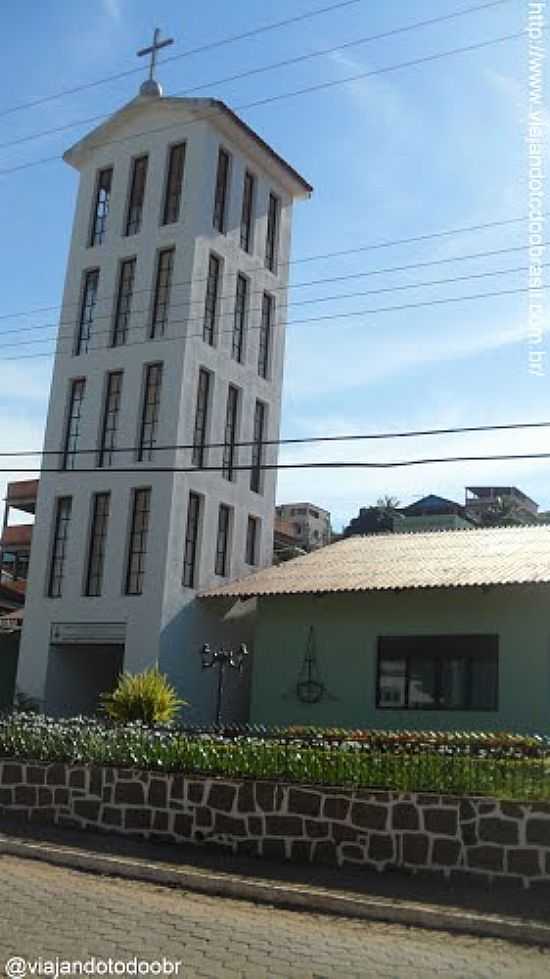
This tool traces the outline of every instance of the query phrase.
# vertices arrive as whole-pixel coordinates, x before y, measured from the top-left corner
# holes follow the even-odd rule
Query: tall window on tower
[[[145,570],[150,515],[151,493],[151,488],[143,488],[134,490],[128,556],[128,561],[125,593],[131,595],[142,595]]]
[[[176,223],[179,219],[183,181],[185,160],[185,144],[183,143],[171,147],[169,152],[162,223],[167,224]]]
[[[94,322],[96,309],[99,279],[99,269],[94,269],[86,272],[84,276],[78,332],[75,351],[76,356],[89,351],[92,327]]]
[[[219,149],[218,160],[215,189],[213,221],[213,227],[221,233],[225,232],[226,226],[226,217],[230,160],[229,154],[222,148]]]
[[[212,346],[214,345],[217,313],[219,285],[221,262],[219,258],[212,253],[209,258],[208,275],[207,279],[203,328],[203,340]]]
[[[193,441],[192,458],[192,465],[199,467],[203,467],[205,459],[205,448],[208,417],[209,394],[210,384],[210,375],[208,371],[201,368],[199,372]]]
[[[174,248],[161,250],[158,256],[157,269],[151,326],[151,338],[164,335],[166,325],[168,320],[174,256]]]
[[[186,531],[184,554],[183,575],[183,586],[191,588],[195,587],[198,551],[198,544],[201,509],[201,498],[198,494],[191,492],[189,496]]]
[[[277,270],[279,226],[280,206],[280,201],[274,194],[270,193],[269,197],[265,257],[265,264],[268,269],[273,272]]]
[[[255,188],[255,177],[247,170],[244,177],[241,218],[240,239],[241,248],[246,252],[250,252],[252,247],[252,235],[254,206]]]
[[[120,267],[119,282],[116,305],[112,342],[114,347],[126,344],[128,335],[133,297],[136,263],[136,258],[124,260]]]
[[[104,561],[110,506],[110,494],[106,492],[94,494],[87,567],[85,592],[86,596],[97,597],[101,595],[103,578]]]
[[[94,246],[101,244],[104,240],[107,228],[107,221],[109,212],[112,180],[113,172],[113,168],[107,168],[99,171],[97,181],[96,193],[94,203],[91,225],[89,245]]]
[[[112,372],[107,375],[107,381],[101,436],[101,441],[98,462],[98,467],[108,467],[112,465],[115,457],[122,387],[123,372]]]
[[[85,380],[81,378],[72,381],[70,390],[62,462],[61,468],[65,470],[73,470],[77,464],[77,455],[81,429],[82,409],[85,391]]]
[[[225,577],[229,574],[228,565],[230,521],[231,512],[229,507],[224,504],[219,505],[215,561],[215,574]]]
[[[245,551],[245,560],[248,565],[253,566],[257,564],[258,559],[257,555],[258,549],[259,530],[260,522],[258,518],[250,515],[247,521],[247,529]]]
[[[72,497],[64,497],[57,499],[56,505],[54,529],[51,552],[51,559],[48,586],[48,597],[57,598],[62,596],[66,554],[72,506]]]
[[[244,356],[244,344],[246,324],[248,281],[244,275],[237,275],[232,342],[232,356],[237,362],[242,363]]]
[[[138,452],[138,461],[152,461],[154,447],[156,443],[159,418],[163,364],[159,363],[147,365],[145,369],[143,403]]]
[[[136,234],[140,231],[142,220],[148,161],[147,156],[142,156],[133,161],[126,225],[126,235],[129,236]]]
[[[273,296],[268,293],[264,293],[262,300],[261,321],[259,335],[258,366],[258,372],[261,378],[267,378],[269,373],[271,349],[271,339],[275,304]]]
[[[231,481],[235,478],[235,463],[237,431],[239,400],[239,392],[237,388],[231,385],[228,388],[228,395],[227,399],[225,429],[222,468],[222,474],[224,478]]]
[[[253,492],[260,493],[262,490],[262,471],[264,451],[264,437],[266,410],[265,404],[260,401],[256,401],[254,417],[253,438],[251,457],[250,488]]]

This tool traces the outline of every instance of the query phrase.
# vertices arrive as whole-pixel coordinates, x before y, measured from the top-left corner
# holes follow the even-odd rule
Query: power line
[[[472,7],[442,15],[408,25],[400,26],[381,33],[366,36],[345,42],[339,45],[308,53],[220,78],[174,92],[174,96],[188,96],[200,91],[294,65],[380,40],[454,19],[508,3],[511,0],[491,0]],[[45,137],[58,134],[74,128],[108,119],[111,113],[103,113],[82,119],[72,121],[63,125],[26,135],[0,144],[0,151]],[[175,56],[173,59],[167,58],[168,62],[182,56]]]
[[[550,420],[537,422],[517,422],[486,425],[462,426],[378,433],[360,433],[333,435],[291,437],[276,439],[261,439],[261,447],[360,441],[370,441],[439,436],[490,432],[540,429],[550,427]],[[0,451],[0,457],[64,456],[64,448],[57,450],[16,450]],[[222,449],[229,445],[235,448],[251,447],[260,443],[253,440],[238,440],[240,441],[206,442],[201,445],[204,450],[215,449]],[[154,445],[152,452],[193,450],[194,443],[169,445]],[[87,449],[75,449],[70,451],[70,456],[87,455],[97,455],[100,450],[96,447]],[[139,446],[117,447],[109,448],[109,453],[137,452]],[[111,466],[99,467],[106,472],[111,470]]]
[[[334,88],[349,83],[407,68],[482,49],[492,45],[518,39],[526,35],[526,30],[504,35],[498,37],[407,61],[334,80],[327,81],[267,97],[236,106],[232,111],[237,112],[265,106],[280,101]],[[145,135],[150,136],[168,132],[176,128],[180,132],[184,128],[202,121],[207,121],[219,111],[216,106],[211,110],[201,114],[197,113],[193,120],[185,123],[178,123],[132,134],[122,138],[96,143],[94,149],[125,143]],[[63,160],[62,156],[56,155],[1,169],[0,176],[4,176],[48,163]]]
[[[159,66],[212,50],[280,28],[363,2],[363,0],[346,0],[338,3],[292,17],[215,41],[204,44],[158,61]],[[140,66],[127,70],[67,89],[24,103],[19,104],[0,111],[0,118],[21,111],[28,109],[114,81],[138,74],[143,72],[144,68]]]
[[[348,249],[308,256],[299,257],[279,264],[280,269],[292,266],[357,254],[448,237],[458,234],[469,233],[522,223],[528,219],[526,215],[519,217],[504,219],[437,231],[409,237],[372,243]],[[530,246],[526,245],[469,254],[390,268],[386,268],[355,274],[359,276],[368,276],[415,269],[429,266],[492,256],[527,250]],[[78,308],[81,302],[75,302],[61,305],[39,307],[0,315],[0,320],[28,317],[40,313],[53,312],[59,309]],[[344,277],[324,278],[303,283],[274,286],[271,291],[336,281]],[[173,282],[172,288],[187,286],[207,281],[207,276]],[[265,273],[265,264],[245,271],[248,278],[256,274]],[[117,294],[111,294],[98,299],[98,304],[114,300]],[[133,291],[133,296],[154,291],[153,287]],[[224,277],[235,277],[242,273],[238,270],[234,272],[224,271]],[[543,218],[550,216],[550,211],[542,214]]]

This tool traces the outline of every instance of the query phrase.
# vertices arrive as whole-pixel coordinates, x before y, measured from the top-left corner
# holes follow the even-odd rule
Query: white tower
[[[287,280],[293,199],[310,196],[311,186],[223,103],[212,99],[165,98],[151,74],[138,96],[74,146],[63,157],[81,173],[50,398],[18,674],[18,688],[39,700],[48,713],[71,714],[95,710],[99,693],[111,688],[121,667],[133,671],[158,663],[192,705],[192,719],[210,719],[211,681],[201,677],[198,650],[203,641],[219,641],[225,627],[196,601],[196,591],[271,564],[276,472],[262,467],[277,462],[277,446],[263,444],[279,437]]]

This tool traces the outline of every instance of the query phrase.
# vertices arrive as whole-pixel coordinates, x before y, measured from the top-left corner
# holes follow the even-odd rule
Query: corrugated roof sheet
[[[235,582],[203,592],[201,598],[242,598],[279,595],[432,588],[441,588],[550,582],[550,526],[522,526],[522,527],[443,531],[408,534],[387,534],[352,537],[275,567],[268,568]]]

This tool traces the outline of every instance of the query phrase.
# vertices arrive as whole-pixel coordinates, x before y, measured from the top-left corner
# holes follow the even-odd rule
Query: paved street
[[[0,976],[9,957],[19,956],[26,960],[83,959],[92,957],[127,962],[135,957],[146,962],[165,959],[183,962],[178,974],[186,978],[264,979],[345,979],[349,977],[425,979],[451,976],[455,979],[546,979],[550,973],[550,952],[500,942],[315,915],[288,912],[237,901],[211,898],[149,885],[94,876],[5,856],[0,858]]]

